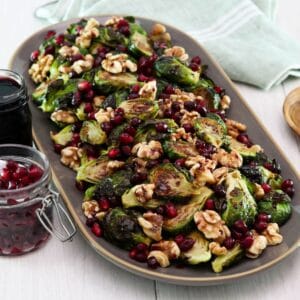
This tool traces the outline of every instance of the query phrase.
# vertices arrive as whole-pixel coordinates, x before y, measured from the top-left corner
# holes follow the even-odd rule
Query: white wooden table
[[[72,243],[63,244],[52,238],[45,247],[35,253],[15,258],[0,258],[0,300],[20,299],[24,300],[31,299],[56,300],[65,299],[80,300],[101,299],[188,299],[275,299],[299,299],[300,285],[300,253],[297,251],[278,265],[267,271],[230,285],[213,287],[184,287],[171,285],[140,278],[118,268],[98,256],[85,242],[79,233]],[[282,106],[285,95],[296,86],[300,86],[300,79],[286,82],[268,92],[244,85],[238,84],[240,91],[274,137],[288,154],[289,158],[300,172],[300,140],[288,127],[284,121],[282,113]],[[19,44],[27,37],[37,30],[42,27],[41,23],[33,18],[33,9],[47,1],[33,0],[22,1],[18,0],[1,0],[0,11],[0,35],[1,41],[0,68],[6,68],[11,55]],[[300,2],[291,0],[280,1],[278,21],[279,25],[300,41],[300,24],[299,20]]]

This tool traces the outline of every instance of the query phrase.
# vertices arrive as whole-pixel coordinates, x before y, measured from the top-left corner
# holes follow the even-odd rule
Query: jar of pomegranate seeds
[[[63,241],[71,238],[75,233],[75,228],[72,222],[68,217],[66,212],[58,202],[58,194],[50,189],[51,174],[48,160],[45,155],[33,148],[14,144],[5,144],[0,146],[0,255],[20,255],[35,250],[44,244],[48,239],[54,228],[52,221],[53,205],[59,215],[59,220],[61,220],[61,214],[68,218],[72,227],[71,231],[67,231],[67,236],[65,237],[59,232],[53,232]],[[63,228],[68,228],[64,225]]]

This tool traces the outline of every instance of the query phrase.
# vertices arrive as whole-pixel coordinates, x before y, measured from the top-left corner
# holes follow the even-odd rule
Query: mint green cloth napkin
[[[250,84],[266,89],[279,84],[289,76],[295,76],[300,77],[300,43],[290,37],[275,24],[274,20],[276,12],[277,0],[185,0],[101,0],[58,0],[37,9],[35,13],[37,17],[49,23],[54,23],[74,17],[82,17],[99,14],[124,15],[130,15],[151,18],[177,27],[199,41],[220,63],[231,79]]]

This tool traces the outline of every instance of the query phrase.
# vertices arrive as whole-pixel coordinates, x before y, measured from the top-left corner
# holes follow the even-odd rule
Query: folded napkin
[[[130,15],[151,18],[177,27],[199,41],[219,62],[230,77],[234,80],[254,85],[264,89],[268,89],[279,84],[289,76],[300,76],[300,44],[291,38],[274,23],[277,0],[190,0],[184,1],[178,0],[57,0],[37,9],[35,15],[51,24],[74,17],[81,17],[100,14],[123,15]]]

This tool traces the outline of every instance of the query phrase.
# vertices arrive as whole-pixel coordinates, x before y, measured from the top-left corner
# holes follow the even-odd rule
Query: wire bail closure
[[[59,193],[55,191],[49,187],[49,194],[44,198],[40,198],[42,202],[42,207],[35,210],[36,215],[40,222],[43,226],[49,233],[57,238],[62,242],[71,241],[77,230],[71,218],[68,213],[59,202]],[[58,217],[58,223],[62,230],[58,230],[51,220],[50,220],[45,212],[47,208],[51,207],[52,205],[55,209],[56,213]],[[68,223],[66,225],[63,219],[64,217]]]

